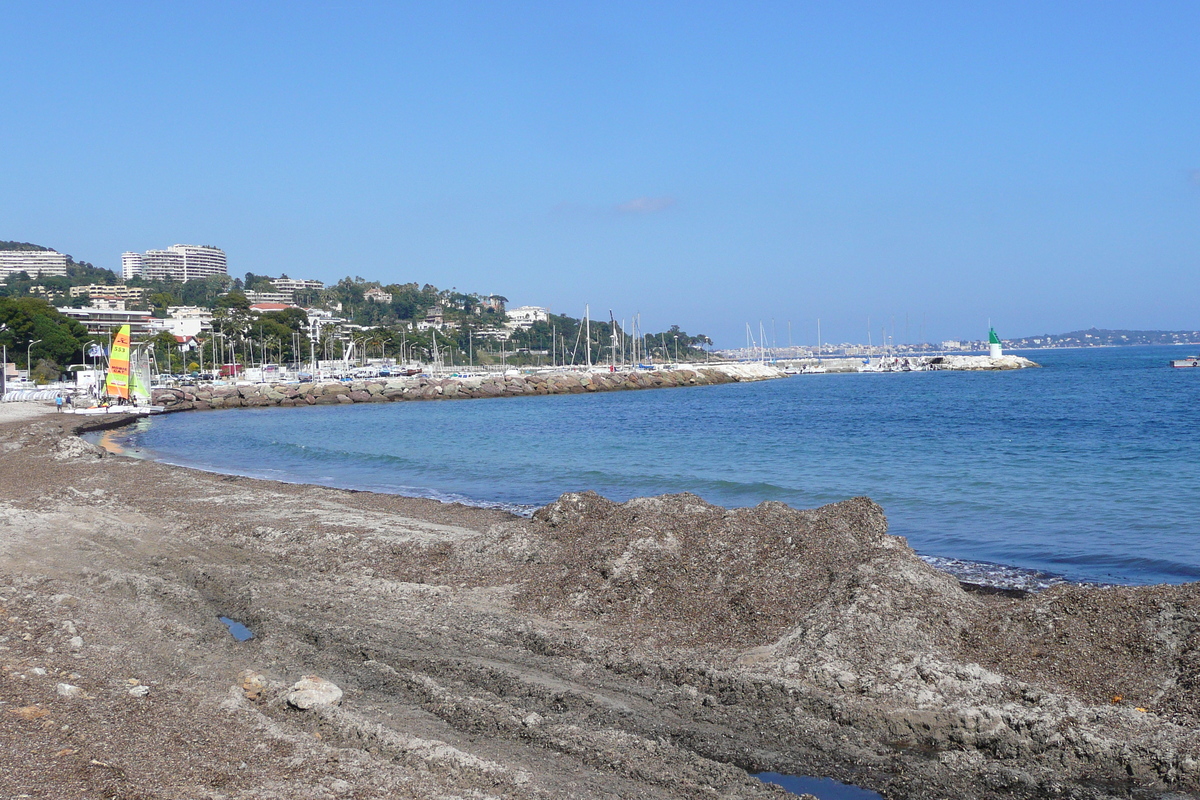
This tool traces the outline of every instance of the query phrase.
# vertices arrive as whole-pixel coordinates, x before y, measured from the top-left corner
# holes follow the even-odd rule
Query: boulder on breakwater
[[[597,372],[570,371],[546,373],[438,377],[430,375],[319,383],[217,385],[154,390],[153,403],[172,411],[241,407],[324,405],[420,400],[471,399],[491,397],[560,394],[708,385],[770,379],[785,376],[782,371],[768,365],[747,363],[709,365],[676,369]]]

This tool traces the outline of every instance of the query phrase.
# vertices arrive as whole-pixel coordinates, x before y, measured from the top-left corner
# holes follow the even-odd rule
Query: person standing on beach
[[[56,406],[56,411],[61,413],[63,405],[63,397],[61,393],[56,394],[55,402]]]

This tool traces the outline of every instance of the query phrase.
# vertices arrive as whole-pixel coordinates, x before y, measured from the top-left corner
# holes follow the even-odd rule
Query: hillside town
[[[306,277],[260,275],[248,271],[241,278],[230,275],[226,253],[216,246],[177,244],[158,250],[122,253],[120,275],[36,244],[1,242],[0,255],[0,343],[30,378],[50,377],[73,366],[85,368],[109,351],[114,331],[128,325],[135,341],[148,342],[156,373],[181,378],[242,376],[246,371],[339,372],[433,365],[484,369],[548,365],[689,361],[707,358],[708,337],[687,334],[676,326],[657,333],[642,333],[638,320],[576,318],[533,305],[514,306],[501,294],[440,289],[427,283],[387,283],[348,276],[333,284]]]

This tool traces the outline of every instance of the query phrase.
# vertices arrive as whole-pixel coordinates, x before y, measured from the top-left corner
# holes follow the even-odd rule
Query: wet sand
[[[747,770],[828,776],[900,797],[1172,797],[1197,791],[1200,771],[1200,595],[1195,586],[1116,589],[1061,587],[1031,597],[971,592],[919,560],[901,539],[887,535],[883,511],[865,497],[807,512],[772,503],[731,512],[686,494],[614,504],[593,495],[567,495],[531,518],[431,501],[222,476],[102,454],[70,432],[81,418],[0,405],[0,767],[9,796],[306,798],[505,797],[787,797],[751,777]],[[288,690],[307,674],[332,682],[343,692],[338,702],[300,710]],[[256,637],[239,643],[219,620],[222,615],[246,625]]]

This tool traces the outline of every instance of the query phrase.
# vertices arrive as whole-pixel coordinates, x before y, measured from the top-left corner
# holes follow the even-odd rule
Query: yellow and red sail
[[[105,392],[109,397],[130,398],[130,325],[125,325],[120,328],[114,340],[109,359],[109,366],[105,388]]]

